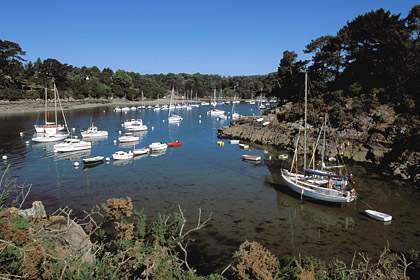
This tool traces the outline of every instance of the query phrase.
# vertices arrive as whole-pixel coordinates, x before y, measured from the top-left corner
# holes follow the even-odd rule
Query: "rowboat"
[[[82,159],[84,164],[87,165],[92,165],[96,164],[101,163],[103,162],[104,158],[103,156],[94,156],[96,157],[86,158]]]
[[[245,144],[239,144],[238,146],[243,149],[249,149],[249,145]]]
[[[277,157],[282,160],[288,159],[288,154],[281,154]]]
[[[171,148],[177,148],[181,146],[182,146],[182,142],[181,142],[177,140],[178,141],[170,142],[168,143],[168,147]]]
[[[242,159],[248,161],[252,161],[257,162],[261,160],[261,157],[260,156],[250,155],[242,155]]]
[[[146,147],[142,147],[144,148],[137,148],[133,150],[133,154],[136,156],[139,155],[143,155],[149,153],[150,149]]]
[[[392,216],[388,214],[373,210],[365,210],[365,213],[370,217],[377,220],[385,222],[390,221],[392,220]]]

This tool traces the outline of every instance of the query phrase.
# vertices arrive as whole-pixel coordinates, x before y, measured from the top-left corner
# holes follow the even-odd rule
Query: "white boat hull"
[[[133,153],[131,151],[127,153],[128,152],[126,152],[119,151],[113,154],[113,159],[116,160],[125,160],[133,158]]]
[[[284,171],[282,176],[287,186],[295,192],[304,196],[320,200],[329,202],[346,203],[352,202],[357,196],[348,191],[344,192],[333,189],[326,188],[321,186],[318,186],[309,182],[305,182],[302,178],[302,176],[295,176],[289,175],[287,171]]]
[[[75,143],[62,143],[54,145],[54,152],[72,152],[76,151],[87,150],[91,149],[91,145],[92,145],[90,142],[82,141]]]
[[[47,134],[43,134],[41,135],[37,135],[32,138],[32,141],[35,142],[39,143],[50,142],[60,141],[65,139],[69,137],[69,134],[55,134],[51,135]]]
[[[365,212],[368,216],[372,218],[380,221],[387,222],[392,220],[392,216],[385,213],[379,212],[380,211],[369,210],[365,210]]]

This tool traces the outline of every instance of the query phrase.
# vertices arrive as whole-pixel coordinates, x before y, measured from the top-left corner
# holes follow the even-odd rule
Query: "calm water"
[[[228,125],[230,120],[221,120],[205,115],[210,106],[189,110],[177,110],[184,119],[179,125],[166,123],[168,111],[155,112],[150,110],[115,113],[112,107],[68,111],[66,115],[76,136],[92,122],[102,130],[110,132],[108,138],[95,141],[89,156],[102,155],[110,158],[115,151],[132,149],[131,145],[113,144],[119,135],[123,121],[129,118],[142,118],[149,128],[147,132],[139,133],[141,140],[135,147],[142,147],[156,141],[168,142],[178,140],[184,143],[181,148],[167,150],[164,154],[140,157],[123,164],[111,161],[89,169],[83,169],[82,158],[86,156],[86,152],[58,155],[53,153],[52,144],[24,143],[31,139],[34,123],[41,122],[42,113],[25,114],[0,118],[0,154],[9,156],[0,162],[2,170],[11,163],[8,178],[17,178],[19,184],[30,183],[32,188],[26,207],[34,200],[42,200],[49,213],[58,208],[69,205],[78,213],[105,202],[108,198],[131,197],[136,209],[144,208],[150,221],[159,213],[170,214],[177,211],[179,204],[191,223],[195,223],[200,206],[204,217],[212,212],[212,220],[206,228],[193,235],[195,242],[189,245],[190,252],[199,252],[199,257],[190,260],[201,273],[221,270],[231,262],[231,256],[244,240],[258,241],[279,257],[298,255],[313,255],[328,261],[335,257],[350,261],[354,251],[365,252],[374,258],[389,243],[392,249],[404,251],[420,247],[420,207],[418,203],[419,194],[411,191],[410,186],[379,176],[377,170],[368,170],[356,166],[350,167],[356,179],[356,188],[362,200],[342,207],[303,201],[285,186],[280,178],[280,168],[290,166],[289,162],[274,161],[275,156],[282,152],[263,147],[251,147],[250,151],[244,151],[226,141],[224,147],[218,147],[216,134],[219,127]],[[366,203],[376,210],[392,214],[394,219],[390,225],[384,225],[365,216],[363,212],[367,208]],[[242,115],[261,114],[256,105],[242,104],[236,107]],[[260,165],[241,161],[241,154],[262,155],[263,160]],[[76,160],[81,164],[77,169],[72,165]],[[231,111],[231,106],[223,106],[226,111]]]

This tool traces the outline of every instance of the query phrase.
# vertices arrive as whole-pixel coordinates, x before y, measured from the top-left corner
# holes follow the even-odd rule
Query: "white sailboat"
[[[46,119],[45,127],[45,131],[43,128],[43,132],[39,133],[36,133],[32,139],[33,142],[39,142],[37,143],[59,141],[65,139],[69,136],[68,128],[64,113],[62,108],[57,89],[55,83],[54,84],[54,109],[55,121],[52,129],[51,130],[47,130],[48,123],[47,120],[48,115],[47,108],[47,90],[45,96],[46,101],[45,106],[45,121]],[[58,100],[64,121],[65,123],[64,127],[67,128],[67,133],[58,132],[57,121],[57,100]]]
[[[174,104],[174,88],[172,88],[171,95],[169,110],[168,117],[168,122],[173,123],[177,122],[181,122],[183,119],[182,117],[174,113],[173,114]]]
[[[225,111],[216,108],[217,104],[216,99],[216,89],[214,89],[214,100],[210,103],[213,105],[213,109],[212,109],[208,111],[207,110],[207,115],[216,116],[224,115]]]
[[[304,131],[305,135],[304,144],[304,167],[305,173],[299,173],[297,167],[297,149],[299,140],[299,136],[298,136],[295,149],[295,154],[292,163],[292,167],[290,171],[282,169],[282,177],[284,181],[289,188],[303,196],[309,197],[315,199],[330,202],[346,203],[351,202],[356,199],[356,191],[349,188],[347,183],[350,179],[350,175],[342,176],[323,171],[306,169],[306,151],[307,109],[307,73],[305,76],[305,112]],[[292,173],[292,169],[295,164],[296,169],[294,174]],[[336,183],[332,184],[334,180]]]
[[[39,125],[35,124],[34,126],[36,133],[46,133],[50,135],[52,135],[56,133],[65,129],[65,126],[62,124],[58,124],[57,121],[57,117],[55,113],[55,122],[49,121],[48,120],[49,114],[47,108],[48,90],[49,89],[45,88],[45,117],[44,115],[45,122],[43,125]]]

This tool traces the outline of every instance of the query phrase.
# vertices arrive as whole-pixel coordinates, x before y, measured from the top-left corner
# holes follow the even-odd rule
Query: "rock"
[[[45,208],[41,201],[34,201],[32,204],[32,208],[23,210],[18,210],[17,214],[24,218],[28,219],[29,218],[44,218],[46,217],[46,213]]]

